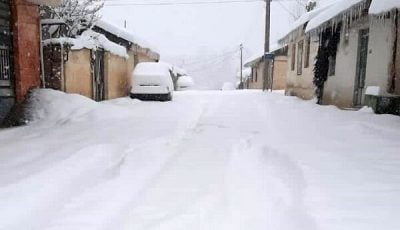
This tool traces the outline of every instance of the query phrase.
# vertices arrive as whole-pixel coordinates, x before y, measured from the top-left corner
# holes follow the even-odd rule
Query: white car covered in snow
[[[185,90],[191,89],[195,84],[193,78],[189,76],[182,76],[180,77],[179,78],[177,83],[178,85],[178,90],[182,91]]]
[[[146,63],[139,63],[136,67],[132,75],[132,86],[130,94],[131,98],[134,98],[142,100],[153,100],[168,101],[172,100],[174,87],[173,83],[171,70],[170,66],[163,63],[144,62]]]

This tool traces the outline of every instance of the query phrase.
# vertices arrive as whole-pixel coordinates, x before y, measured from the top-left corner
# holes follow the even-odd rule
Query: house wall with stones
[[[397,28],[396,27],[397,32],[395,31],[393,32],[397,33],[397,49],[396,54],[395,69],[396,73],[395,89],[394,93],[397,95],[400,95],[400,23],[398,23]],[[400,22],[400,19],[398,19],[399,20]]]
[[[264,62],[258,62],[256,65],[252,66],[252,73],[249,79],[248,84],[248,88],[251,89],[263,89],[263,85],[264,67]]]
[[[394,48],[394,37],[393,32],[394,26],[392,21],[388,19],[384,20],[384,21],[371,18],[370,28],[369,43],[369,49],[367,70],[366,77],[366,87],[371,86],[379,86],[383,95],[388,94],[391,77],[391,71],[393,63],[392,61]]]
[[[310,40],[310,52],[308,60],[309,64],[306,68],[304,64],[306,62],[304,44],[306,44],[306,37],[303,35],[297,37],[288,43],[288,56],[286,80],[286,85],[285,94],[289,96],[296,96],[300,98],[308,100],[314,98],[315,94],[315,88],[313,82],[314,75],[313,70],[314,66],[313,64],[318,52],[319,42],[311,37]],[[298,53],[299,49],[299,43],[303,42],[303,57],[301,71],[299,75],[297,66],[299,61],[299,57]]]
[[[335,105],[342,108],[349,108],[353,107],[355,85],[357,70],[358,49],[359,41],[359,31],[363,29],[368,29],[369,25],[367,17],[353,25],[348,32],[342,30],[336,56],[335,74],[328,77],[327,81],[325,82],[323,99],[322,104]]]

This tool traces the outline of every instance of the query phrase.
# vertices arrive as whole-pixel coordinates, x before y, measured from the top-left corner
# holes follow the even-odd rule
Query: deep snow
[[[36,120],[25,127],[0,131],[0,230],[17,230],[141,229],[255,230],[259,229],[284,230],[399,230],[400,224],[400,117],[385,115],[374,115],[369,110],[355,111],[341,111],[331,106],[323,107],[278,93],[263,93],[259,91],[194,91],[176,92],[173,103],[142,102],[125,98],[99,103],[80,96],[47,90],[36,91],[35,111],[31,114]]]

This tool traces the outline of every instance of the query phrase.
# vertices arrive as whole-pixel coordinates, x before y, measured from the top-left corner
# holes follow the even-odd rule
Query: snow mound
[[[379,96],[380,94],[380,87],[378,86],[369,86],[368,88],[367,86],[366,93],[364,94],[368,95],[370,95]]]
[[[36,89],[38,90],[33,90],[28,101],[28,106],[26,115],[30,123],[44,122],[50,124],[64,124],[72,122],[91,121],[96,121],[108,118],[115,118],[127,116],[131,114],[127,108],[111,104],[101,103],[96,102],[86,97],[76,94],[66,94],[66,93],[50,89]],[[136,101],[130,100],[133,104]]]
[[[80,95],[72,94],[68,95],[62,92],[49,89],[41,89],[32,91],[29,101],[29,109],[28,114],[29,120],[34,121],[38,121],[47,119],[49,121],[54,121],[66,119],[71,120],[78,120],[82,115],[86,114],[93,109],[98,106],[96,102],[90,99]]]

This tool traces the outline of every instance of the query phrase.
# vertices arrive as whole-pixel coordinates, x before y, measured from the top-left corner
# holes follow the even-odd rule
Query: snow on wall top
[[[373,0],[370,7],[369,12],[371,14],[375,14],[375,15],[384,13],[396,8],[400,8],[400,1],[398,0]]]
[[[135,35],[131,32],[126,29],[119,27],[104,20],[101,20],[101,19],[96,22],[96,26],[121,38],[128,41],[140,46],[144,48],[148,48],[156,52],[157,52],[157,49],[152,45],[143,39]]]
[[[44,45],[53,44],[67,44],[72,45],[71,48],[73,50],[78,50],[86,48],[91,50],[102,49],[108,51],[113,54],[121,57],[128,58],[127,51],[125,47],[117,44],[109,40],[102,34],[95,32],[91,30],[86,30],[82,34],[76,38],[58,38],[50,39],[43,41]]]
[[[320,13],[310,20],[307,26],[306,31],[307,32],[309,32],[321,26],[325,23],[329,22],[332,19],[340,15],[353,7],[357,6],[357,4],[360,4],[366,1],[364,0],[339,0],[333,4],[329,7],[327,7]]]

